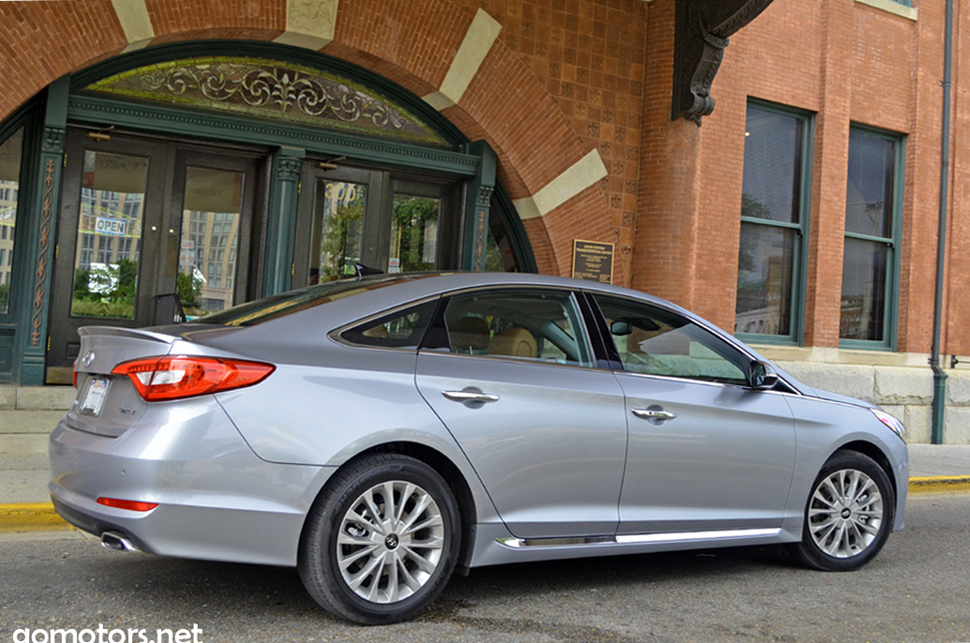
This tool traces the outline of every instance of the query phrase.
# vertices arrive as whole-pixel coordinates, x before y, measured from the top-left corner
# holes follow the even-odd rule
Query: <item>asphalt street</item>
[[[595,559],[477,569],[467,578],[455,577],[433,608],[412,622],[377,628],[358,627],[335,620],[312,603],[292,569],[169,559],[107,550],[76,532],[0,536],[0,643],[17,640],[29,630],[119,628],[145,630],[150,640],[158,629],[202,628],[198,642],[354,641],[407,643],[413,641],[600,643],[647,642],[891,642],[950,643],[970,640],[970,494],[923,494],[909,499],[906,530],[893,535],[881,555],[860,571],[844,574],[815,572],[796,566],[781,549],[771,547]]]

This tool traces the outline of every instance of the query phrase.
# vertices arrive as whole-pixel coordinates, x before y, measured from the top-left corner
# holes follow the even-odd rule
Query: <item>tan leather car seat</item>
[[[493,355],[535,359],[537,355],[537,343],[532,334],[526,328],[508,328],[496,334],[492,340],[488,350],[488,355]]]

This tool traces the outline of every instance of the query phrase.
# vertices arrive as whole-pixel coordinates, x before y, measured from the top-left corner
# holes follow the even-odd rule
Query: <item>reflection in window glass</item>
[[[437,304],[436,299],[402,311],[389,314],[343,332],[340,337],[349,342],[367,346],[416,350],[435,311]]]
[[[570,294],[554,291],[516,290],[489,291],[453,297],[446,311],[445,318],[450,352],[455,353],[542,361],[552,363],[590,366],[591,361],[577,309]]]
[[[846,232],[885,238],[891,236],[892,224],[892,196],[894,164],[894,141],[858,130],[850,131],[848,179],[846,202]]]
[[[893,277],[891,267],[896,260],[896,220],[898,205],[894,199],[897,149],[901,142],[898,137],[853,128],[850,132],[846,204],[846,218],[840,325],[840,338],[887,343],[890,339],[887,326],[892,312],[889,299]]]
[[[745,144],[743,190],[743,213],[746,217],[791,223],[799,222],[799,201],[801,150],[803,119],[789,115],[749,106],[747,112]]]
[[[11,287],[14,245],[19,195],[19,183],[22,148],[23,131],[22,128],[0,145],[0,315],[9,312],[9,300]]]
[[[796,231],[782,228],[763,226],[742,222],[740,243],[738,287],[736,309],[735,332],[775,335],[787,335],[791,329],[792,292]]]
[[[177,285],[179,297],[187,314],[191,316],[204,315],[231,307],[234,300],[233,276],[237,268],[235,260],[239,238],[242,202],[243,173],[188,166],[186,171],[178,281]]]
[[[309,278],[309,284],[331,281],[356,274],[355,263],[361,261],[363,226],[367,194],[367,185],[321,179],[317,183],[317,192],[314,205],[314,218],[311,243]]]
[[[885,337],[884,331],[888,254],[888,247],[882,243],[850,238],[845,238],[840,327],[840,337],[844,339],[873,340],[881,340]]]
[[[485,270],[492,272],[522,272],[513,246],[511,237],[493,200],[491,213],[489,217],[489,226],[486,250],[486,263]]]
[[[391,227],[388,266],[387,273],[407,272],[436,269],[436,259],[440,200],[436,198],[395,194],[393,198],[393,211]]]
[[[85,150],[84,154],[80,206],[75,254],[74,285],[71,316],[133,319],[138,288],[140,243],[143,224],[144,201],[148,169],[148,158]]]
[[[793,311],[795,304],[795,269],[798,261],[799,241],[804,231],[803,203],[801,198],[804,157],[803,141],[808,117],[749,105],[746,119],[744,173],[741,208],[741,230],[738,263],[738,287],[736,305],[735,332],[794,338],[797,332]]]
[[[686,319],[644,304],[598,295],[594,296],[606,319],[624,370],[640,374],[657,375],[739,384],[744,384],[748,381],[745,373],[747,358],[732,347],[701,327]]]

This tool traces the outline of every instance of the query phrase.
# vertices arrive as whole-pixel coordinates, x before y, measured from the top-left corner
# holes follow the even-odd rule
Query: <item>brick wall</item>
[[[595,148],[609,175],[544,216],[524,222],[542,272],[570,274],[573,238],[617,243],[616,282],[664,296],[694,309],[728,329],[733,326],[746,101],[753,97],[816,112],[805,317],[807,346],[838,347],[848,136],[850,123],[861,123],[905,134],[907,143],[899,305],[899,351],[928,352],[933,302],[939,174],[943,2],[920,2],[915,22],[852,0],[776,0],[750,25],[732,37],[712,90],[718,106],[702,125],[669,118],[673,56],[674,0],[354,0],[339,4],[334,39],[324,52],[366,67],[423,97],[439,88],[478,8],[502,24],[501,32],[458,104],[442,112],[472,139],[486,138],[499,154],[499,176],[514,200],[533,195]],[[8,88],[0,97],[0,116],[6,115],[56,78],[122,52],[128,43],[109,0],[83,2],[0,3],[0,66]],[[962,80],[970,71],[956,64],[945,352],[970,355],[970,296],[970,206],[963,193],[970,188],[970,108]],[[218,2],[145,0],[158,43],[223,38],[270,41],[286,29],[286,0]],[[956,61],[970,53],[970,13],[958,14]]]

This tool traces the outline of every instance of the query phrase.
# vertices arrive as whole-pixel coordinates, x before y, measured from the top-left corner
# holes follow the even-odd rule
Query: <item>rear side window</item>
[[[369,320],[340,333],[340,338],[347,343],[364,346],[417,350],[436,308],[437,299],[375,318]]]
[[[564,291],[532,289],[494,289],[459,295],[451,298],[444,318],[448,339],[448,349],[453,353],[587,366],[591,366],[592,362],[581,319],[573,295]]]

